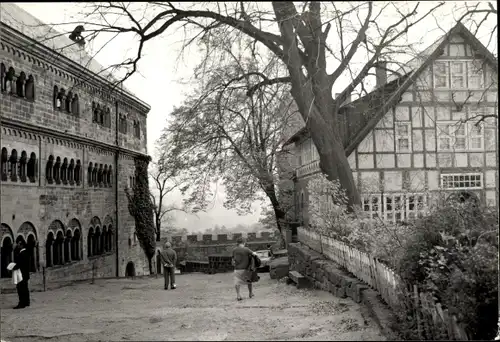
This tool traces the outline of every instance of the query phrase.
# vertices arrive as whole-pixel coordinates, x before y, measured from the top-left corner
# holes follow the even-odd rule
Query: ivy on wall
[[[140,244],[149,262],[149,267],[150,275],[152,272],[152,259],[155,255],[156,239],[153,212],[153,205],[152,205],[149,193],[148,174],[148,165],[151,160],[149,156],[145,157],[139,157],[135,158],[135,171],[136,181],[131,193],[129,193],[128,189],[125,190],[128,200],[128,207],[130,214],[135,218],[135,231]]]

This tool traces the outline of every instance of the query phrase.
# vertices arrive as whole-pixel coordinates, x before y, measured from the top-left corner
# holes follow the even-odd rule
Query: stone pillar
[[[72,261],[72,238],[68,238],[67,245],[68,243],[68,259],[70,259],[66,261],[70,262]]]

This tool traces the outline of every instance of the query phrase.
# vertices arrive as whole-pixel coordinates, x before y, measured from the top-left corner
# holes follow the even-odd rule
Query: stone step
[[[288,276],[291,281],[295,283],[297,288],[299,289],[308,287],[308,283],[307,278],[303,276],[303,275],[296,271],[290,271]]]

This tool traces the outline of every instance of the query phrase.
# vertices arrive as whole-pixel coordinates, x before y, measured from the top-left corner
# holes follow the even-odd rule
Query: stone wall
[[[343,298],[350,297],[357,303],[361,302],[362,298],[361,294],[364,290],[369,289],[369,286],[360,281],[345,271],[341,269],[334,262],[329,260],[321,254],[300,243],[291,243],[288,248],[289,266],[290,271],[297,271],[307,278],[310,285],[316,288],[324,290],[329,292],[336,296]]]
[[[236,245],[236,240],[240,237],[245,238],[248,247],[254,251],[267,249],[268,244],[273,245],[278,242],[279,237],[270,232],[258,232],[256,233],[217,234],[192,235],[174,236],[163,238],[161,244],[157,247],[161,248],[167,241],[171,242],[174,249],[178,254],[179,261],[185,260],[194,261],[208,261],[208,256],[217,254],[226,255],[231,255],[233,249]]]
[[[23,72],[27,77],[32,76],[34,81],[34,97],[19,96],[3,88],[0,95],[0,108],[2,115],[0,148],[6,148],[9,163],[15,149],[18,163],[23,152],[36,157],[34,181],[25,181],[8,179],[1,181],[0,212],[0,248],[6,240],[14,241],[21,236],[27,241],[28,236],[33,236],[36,243],[36,272],[32,273],[32,284],[42,283],[42,271],[47,259],[46,242],[51,229],[66,236],[77,229],[81,235],[78,254],[81,260],[73,260],[60,265],[47,267],[45,271],[46,281],[91,279],[93,264],[95,277],[125,276],[126,265],[133,262],[136,275],[148,274],[148,263],[140,246],[133,238],[135,223],[128,211],[128,202],[125,192],[135,174],[134,158],[139,153],[146,153],[147,140],[146,131],[147,108],[145,104],[119,91],[110,91],[105,80],[82,68],[79,57],[85,55],[83,50],[76,51],[74,56],[61,55],[42,45],[35,44],[26,37],[32,37],[31,33],[44,27],[36,24],[36,19],[13,4],[2,4],[2,19],[0,62],[7,72],[11,66],[17,78]],[[47,181],[46,168],[49,157],[79,161],[81,166],[80,184],[51,184]],[[95,229],[111,226],[113,231],[112,250],[96,256],[88,256],[88,234],[91,228]],[[95,186],[88,184],[88,163],[108,165],[112,167],[110,186]],[[55,108],[55,88],[78,95],[79,112],[70,112],[63,107]],[[93,120],[93,102],[110,109],[110,125],[101,125]],[[127,133],[116,132],[116,121],[119,114],[127,115]],[[140,121],[141,137],[134,136],[133,120]],[[12,281],[9,277],[0,280],[2,287]],[[2,159],[2,167],[10,168],[10,163],[4,164]],[[58,222],[57,229],[53,229],[53,222]],[[12,25],[19,33],[7,27]],[[117,161],[116,151],[121,150]],[[68,39],[63,35],[60,39]],[[16,173],[21,171],[16,167]]]

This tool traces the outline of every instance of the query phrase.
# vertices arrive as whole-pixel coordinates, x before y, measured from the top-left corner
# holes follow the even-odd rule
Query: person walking
[[[167,290],[170,281],[170,289],[176,289],[175,278],[175,269],[177,262],[177,255],[170,242],[165,242],[165,248],[160,254],[161,258],[163,262],[164,272],[164,289]]]
[[[13,271],[20,270],[22,275],[22,280],[16,284],[17,291],[19,299],[19,304],[13,309],[21,309],[30,306],[30,295],[28,283],[30,276],[29,264],[30,260],[26,247],[24,240],[20,239],[17,244],[19,251],[15,257],[15,266],[13,267]]]
[[[233,258],[232,262],[234,266],[234,284],[237,296],[237,300],[241,302],[242,298],[240,292],[240,287],[243,285],[248,285],[249,297],[250,298],[254,297],[252,283],[250,278],[251,274],[249,268],[252,256],[257,255],[257,254],[245,246],[243,238],[237,238],[237,247],[233,251]]]

